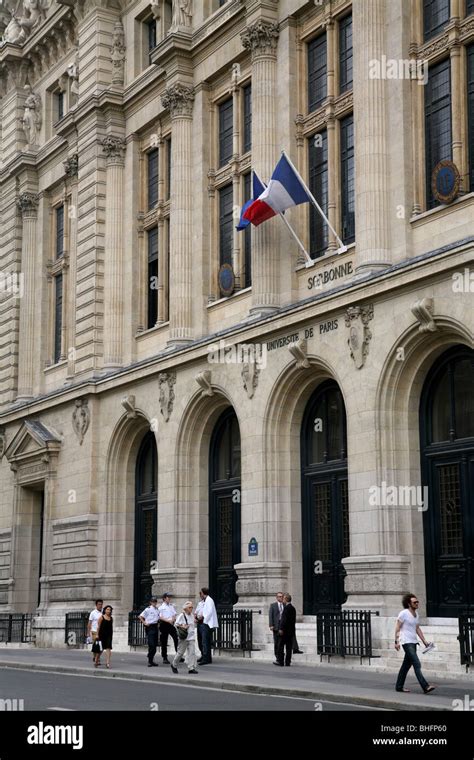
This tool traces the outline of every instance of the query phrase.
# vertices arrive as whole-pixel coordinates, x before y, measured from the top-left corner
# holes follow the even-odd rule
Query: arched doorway
[[[157,548],[157,453],[155,437],[152,432],[147,432],[141,444],[136,461],[135,492],[135,543],[134,592],[134,608],[137,609],[146,605],[151,595],[153,580],[151,574],[152,563],[157,560],[156,554]]]
[[[349,542],[349,517],[348,494],[346,417],[344,401],[338,385],[330,379],[319,386],[308,403],[304,414],[301,435],[302,505],[302,529],[304,614],[315,615],[321,610],[340,607],[346,599],[344,592],[344,569],[341,559],[350,555]]]
[[[424,531],[427,596],[427,611],[429,616],[454,617],[474,605],[474,350],[457,346],[443,355],[432,368],[425,382],[420,405],[421,464],[424,484],[428,485],[428,508],[424,514]]]
[[[209,581],[211,593],[217,606],[224,607],[232,606],[238,599],[235,589],[237,577],[234,566],[241,562],[241,449],[239,425],[234,411],[231,407],[223,413],[216,424],[211,438],[210,452],[209,543]]]

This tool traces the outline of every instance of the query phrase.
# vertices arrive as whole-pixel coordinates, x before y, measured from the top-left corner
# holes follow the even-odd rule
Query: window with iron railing
[[[150,329],[156,325],[158,317],[158,228],[155,227],[147,231],[148,274],[147,312],[147,328]]]
[[[252,118],[252,92],[251,83],[243,88],[243,119],[244,123],[243,136],[243,153],[247,152],[251,150],[251,140]]]
[[[149,210],[154,207],[158,200],[158,188],[159,166],[159,153],[158,149],[152,149],[147,155],[147,185],[148,207]]]
[[[229,184],[219,190],[219,243],[220,265],[227,264],[232,265],[233,239],[233,185]]]
[[[219,166],[222,166],[229,162],[232,157],[233,151],[233,99],[230,98],[219,105]]]

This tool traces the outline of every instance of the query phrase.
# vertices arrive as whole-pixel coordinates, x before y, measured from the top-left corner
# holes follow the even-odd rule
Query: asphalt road
[[[317,710],[330,711],[365,711],[374,709],[339,703],[324,702],[315,704],[314,700],[224,691],[220,689],[204,688],[108,678],[96,678],[92,676],[70,675],[0,668],[0,700],[23,700],[23,711],[99,711],[103,710],[124,711],[271,711],[313,712]]]

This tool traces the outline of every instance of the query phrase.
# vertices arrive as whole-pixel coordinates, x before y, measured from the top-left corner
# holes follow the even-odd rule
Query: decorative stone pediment
[[[11,469],[17,474],[18,483],[25,484],[45,479],[55,472],[57,459],[62,443],[61,438],[57,432],[47,427],[38,420],[26,420],[7,447],[5,451],[5,455],[10,464]]]

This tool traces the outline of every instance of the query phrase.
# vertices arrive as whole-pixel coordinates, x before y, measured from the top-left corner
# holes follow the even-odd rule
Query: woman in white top
[[[178,673],[178,664],[187,652],[186,660],[189,674],[197,674],[196,665],[195,638],[195,621],[193,613],[193,604],[190,600],[183,605],[183,611],[178,616],[175,623],[179,634],[179,630],[188,632],[185,638],[178,637],[178,646],[176,654],[172,662],[171,667],[173,673]]]

